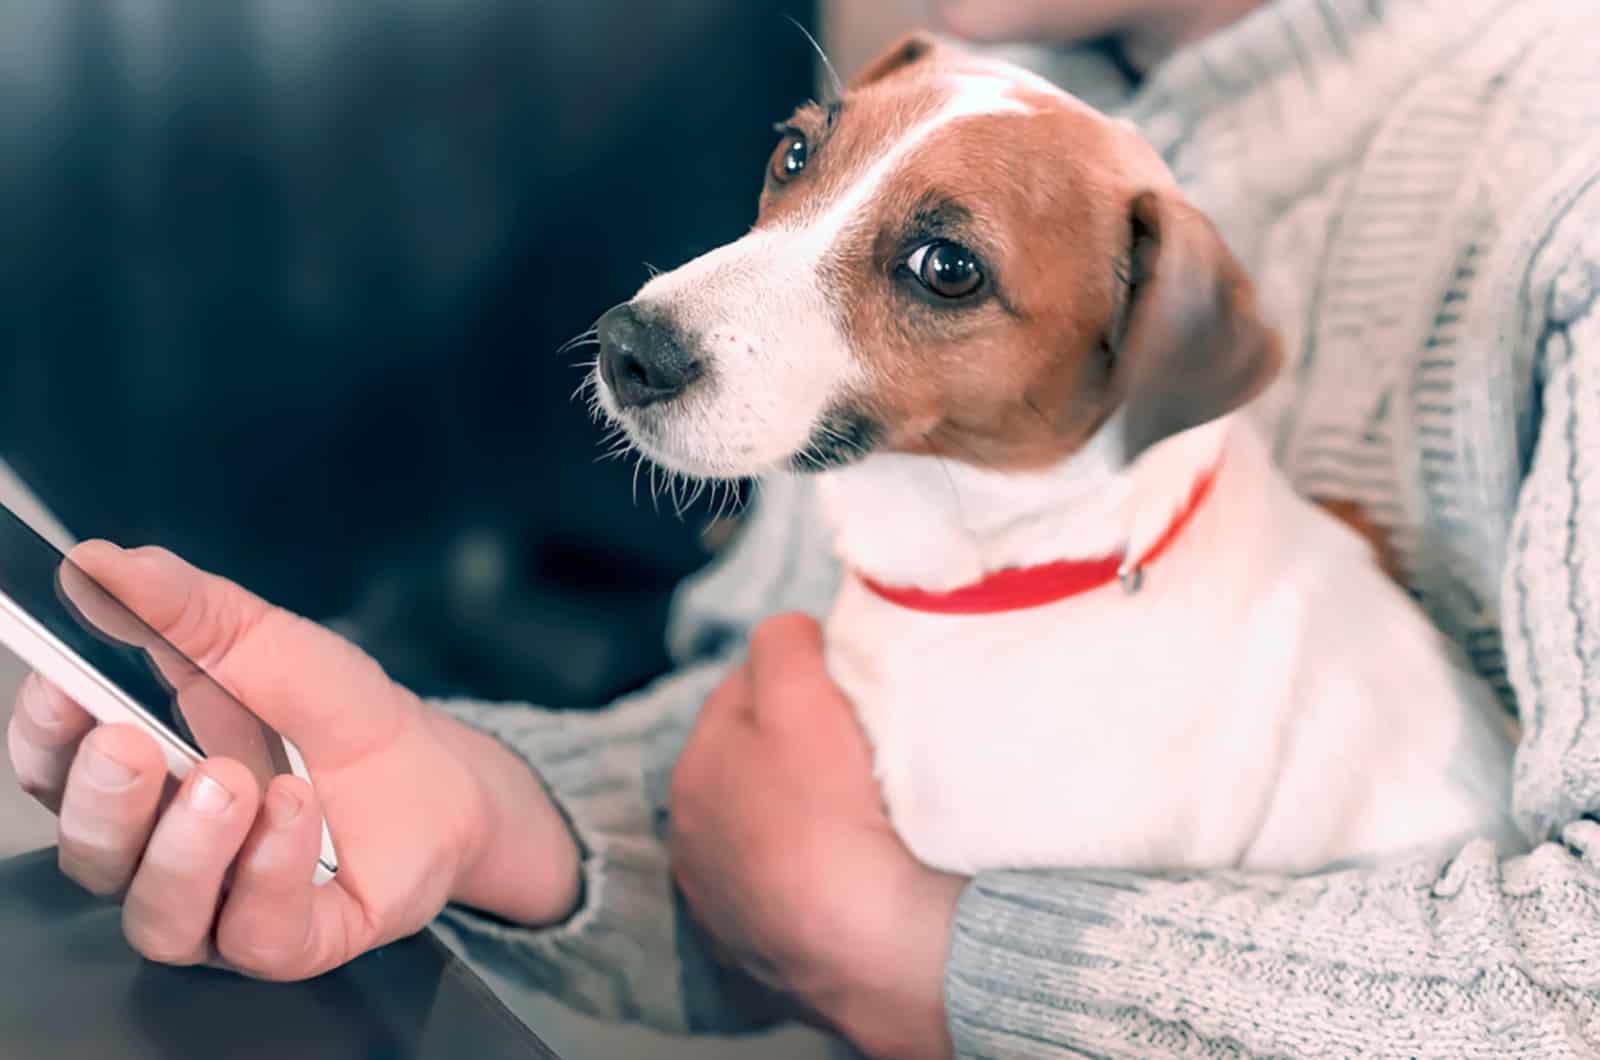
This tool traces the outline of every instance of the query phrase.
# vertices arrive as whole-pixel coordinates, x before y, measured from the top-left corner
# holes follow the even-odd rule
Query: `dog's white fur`
[[[1514,844],[1508,818],[1510,732],[1495,702],[1418,610],[1378,569],[1364,540],[1292,491],[1249,426],[1232,417],[1170,439],[1124,472],[1106,461],[1106,437],[1049,473],[1031,476],[933,468],[929,458],[877,456],[823,477],[819,487],[846,566],[898,583],[951,588],[997,569],[1122,550],[1137,556],[1161,534],[1208,466],[1219,469],[1212,492],[1131,596],[1115,585],[1034,610],[954,617],[908,611],[848,578],[826,627],[829,671],[854,703],[872,744],[891,820],[913,851],[926,863],[962,873],[1001,866],[1242,867],[1296,871],[1484,834]]]
[[[1159,537],[1206,468],[1218,467],[1213,493],[1132,596],[1115,585],[1040,608],[996,615],[954,616],[918,613],[883,600],[849,577],[826,628],[828,668],[856,706],[872,743],[890,817],[913,851],[928,864],[963,872],[1003,866],[1244,867],[1295,871],[1483,834],[1515,843],[1507,815],[1511,731],[1492,698],[1407,597],[1382,574],[1362,539],[1294,493],[1244,421],[1231,417],[1166,440],[1125,467],[1115,418],[1088,446],[1056,467],[1032,474],[1000,473],[924,456],[881,454],[820,476],[819,490],[846,566],[886,583],[949,590],[1006,567],[1142,550]],[[685,473],[720,476],[768,473],[804,445],[832,399],[860,381],[860,368],[816,275],[829,248],[918,143],[952,123],[1019,106],[1001,76],[968,78],[950,104],[891,145],[846,193],[782,227],[762,229],[648,283],[635,301],[664,304],[704,340],[708,379],[669,405],[620,412],[601,384],[601,403],[651,458]]]

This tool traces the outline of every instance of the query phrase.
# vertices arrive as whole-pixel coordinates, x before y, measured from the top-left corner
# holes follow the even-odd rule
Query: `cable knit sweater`
[[[1242,1056],[1547,1057],[1600,1055],[1600,823],[1600,693],[1600,5],[1591,0],[1279,0],[1175,57],[1139,87],[1123,86],[1090,59],[1060,67],[1070,87],[1137,122],[1254,273],[1291,354],[1286,378],[1257,408],[1289,474],[1308,493],[1357,501],[1394,536],[1409,587],[1522,719],[1513,806],[1535,849],[1502,862],[1485,843],[1439,858],[1290,879],[1228,874],[1158,879],[1102,872],[997,872],[975,878],[960,901],[946,981],[950,1028],[961,1056]],[[699,705],[754,622],[782,608],[825,614],[839,576],[804,479],[773,482],[737,548],[681,594],[671,639],[686,669],[645,693],[594,716],[459,703],[449,708],[523,752],[562,802],[585,849],[586,904],[561,928],[528,932],[453,909],[446,926],[480,961],[593,1012],[684,1030],[737,1028],[758,1018],[731,1001],[671,897],[663,829],[667,772]]]

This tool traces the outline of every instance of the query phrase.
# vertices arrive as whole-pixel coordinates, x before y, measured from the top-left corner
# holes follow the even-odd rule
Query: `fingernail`
[[[190,795],[190,804],[195,811],[206,816],[219,816],[234,802],[234,796],[228,789],[209,776],[201,776],[192,787]]]
[[[92,747],[86,747],[83,752],[84,756],[84,770],[90,782],[98,789],[108,792],[118,791],[131,785],[137,777],[135,770],[114,759],[99,749]]]
[[[284,828],[291,824],[299,815],[303,807],[301,799],[292,792],[280,787],[273,790],[267,798],[267,811],[271,825],[275,828]]]

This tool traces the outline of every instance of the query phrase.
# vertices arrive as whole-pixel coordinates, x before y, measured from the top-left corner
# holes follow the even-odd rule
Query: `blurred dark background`
[[[589,706],[664,669],[661,629],[672,584],[706,561],[705,512],[633,502],[631,464],[595,461],[600,431],[569,397],[582,375],[558,346],[644,282],[647,262],[666,269],[741,233],[752,220],[772,124],[813,91],[813,54],[785,14],[812,26],[813,4],[778,0],[6,0],[0,11],[0,452],[77,535],[164,545],[299,612],[338,623],[420,690]]]

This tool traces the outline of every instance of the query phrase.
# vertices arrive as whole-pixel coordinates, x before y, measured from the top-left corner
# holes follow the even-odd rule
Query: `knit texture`
[[[988,873],[974,880],[960,902],[946,982],[950,1027],[960,1055],[978,1057],[1328,1056],[1553,1057],[1600,1054],[1600,826],[1584,817],[1600,808],[1600,57],[1600,6],[1589,0],[1279,0],[1174,58],[1132,95],[1105,81],[1068,85],[1137,123],[1257,278],[1265,310],[1286,336],[1286,376],[1255,408],[1282,464],[1305,493],[1357,502],[1392,535],[1411,591],[1522,720],[1513,806],[1535,849],[1503,862],[1483,843],[1449,856],[1294,880],[1223,873],[1176,880],[1085,872]],[[547,778],[585,847],[586,903],[568,925],[535,933],[452,910],[445,923],[478,958],[593,1012],[682,1030],[739,1028],[760,1020],[716,973],[672,899],[663,840],[666,775],[700,703],[725,663],[703,663],[610,713],[558,717],[532,708],[452,704],[453,712],[500,735]],[[769,483],[751,525],[728,557],[682,592],[671,639],[680,660],[733,656],[754,622],[781,609],[824,614],[839,578],[805,481]],[[1086,75],[1103,63],[1053,66]]]
[[[684,669],[602,712],[557,712],[519,705],[449,702],[436,704],[453,716],[492,735],[531,764],[563,809],[582,848],[583,905],[560,927],[533,932],[458,906],[446,910],[437,927],[488,974],[515,1011],[521,991],[547,993],[590,1015],[643,1022],[667,1031],[734,1033],[765,1027],[772,1021],[772,1001],[717,966],[697,929],[675,898],[666,846],[667,795],[671,770],[703,701],[741,653],[746,636],[762,618],[787,610],[825,615],[842,576],[831,556],[829,537],[802,478],[768,482],[740,542],[720,563],[680,588],[669,643]]]

